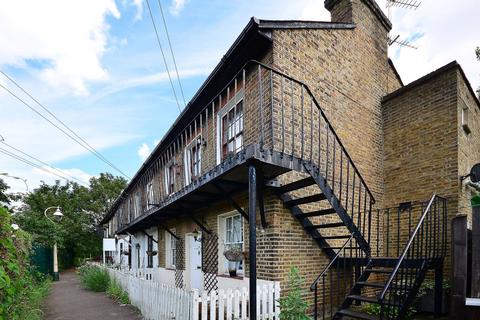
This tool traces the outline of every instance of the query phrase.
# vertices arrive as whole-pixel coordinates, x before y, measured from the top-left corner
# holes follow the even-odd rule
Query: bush
[[[130,303],[129,298],[127,292],[124,291],[117,282],[113,280],[114,281],[111,280],[106,291],[107,295],[114,300],[121,304],[128,304]]]
[[[86,289],[97,292],[105,292],[109,285],[110,279],[107,271],[101,267],[89,265],[85,265],[79,268],[78,273],[82,286]]]
[[[289,272],[288,279],[287,290],[288,292],[286,296],[279,299],[281,312],[280,319],[285,320],[306,320],[311,319],[306,314],[308,308],[308,304],[302,297],[304,289],[302,289],[303,281],[299,274],[298,268],[292,267]]]
[[[23,320],[33,320],[40,319],[42,315],[40,308],[40,304],[48,292],[50,283],[49,279],[35,274],[30,264],[31,244],[31,236],[27,233],[21,230],[13,230],[11,227],[11,216],[8,211],[0,207],[0,319]]]

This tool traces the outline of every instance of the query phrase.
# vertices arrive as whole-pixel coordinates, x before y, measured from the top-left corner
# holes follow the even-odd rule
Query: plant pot
[[[237,271],[239,262],[235,261],[229,261],[228,264],[228,268],[230,277],[236,277],[237,275]]]

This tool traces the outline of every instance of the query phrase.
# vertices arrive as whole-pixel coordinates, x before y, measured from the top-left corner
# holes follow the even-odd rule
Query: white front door
[[[194,236],[188,236],[189,246],[189,268],[190,288],[194,288],[197,289],[202,290],[203,286],[202,285],[202,266],[201,245],[201,241],[195,241]]]

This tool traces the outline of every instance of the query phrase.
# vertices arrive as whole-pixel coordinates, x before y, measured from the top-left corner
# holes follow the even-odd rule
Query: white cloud
[[[54,170],[45,166],[41,166],[42,169],[38,168],[32,168],[32,174],[36,176],[40,177],[46,182],[52,182],[57,180],[66,181],[58,176],[63,177],[73,182],[79,183],[83,183],[88,185],[89,180],[93,176],[89,174],[78,168],[60,169]]]
[[[142,143],[142,144],[139,148],[137,154],[138,152],[138,156],[143,160],[146,160],[150,154],[151,153],[151,149],[146,143]]]
[[[0,48],[0,66],[11,65],[27,69],[38,69],[41,79],[56,87],[71,90],[76,94],[83,95],[88,93],[86,81],[102,81],[108,78],[108,74],[101,64],[100,60],[107,47],[109,26],[104,19],[109,16],[119,19],[120,15],[114,0],[87,0],[83,1],[49,0],[42,1],[28,0],[7,0],[2,2],[2,10],[0,10]]]
[[[137,11],[136,10],[135,18],[133,18],[137,21],[142,19],[143,13],[143,8],[144,0],[132,0],[132,4],[135,6]]]
[[[186,3],[186,0],[172,0],[171,6],[170,7],[170,11],[172,15],[179,15],[180,13],[183,9]]]

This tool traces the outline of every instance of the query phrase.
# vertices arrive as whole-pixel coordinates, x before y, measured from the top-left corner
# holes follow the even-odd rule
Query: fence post
[[[452,280],[453,280],[452,289],[450,319],[466,319],[466,309],[465,305],[466,297],[467,271],[467,244],[468,246],[467,237],[467,215],[459,215],[452,220],[452,273],[453,271]]]

